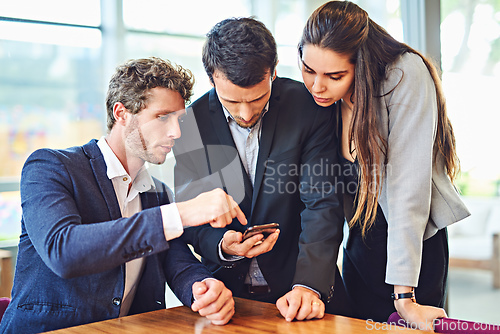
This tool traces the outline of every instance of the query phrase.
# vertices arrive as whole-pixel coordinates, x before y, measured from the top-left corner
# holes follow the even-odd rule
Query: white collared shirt
[[[223,105],[223,110],[238,153],[253,187],[255,180],[255,175],[259,151],[262,125],[262,120],[269,107],[269,101],[268,101],[260,118],[254,126],[250,128],[244,128],[238,125],[232,116]],[[256,258],[252,258],[249,270],[244,283],[256,286],[265,286],[267,283],[258,265]],[[222,252],[221,248],[221,244],[219,244],[219,254],[222,259],[232,261],[243,258],[241,257],[225,257]]]
[[[255,175],[259,150],[262,124],[262,119],[269,107],[269,103],[268,101],[260,118],[254,126],[250,128],[244,128],[238,125],[232,116],[223,105],[223,110],[231,132],[237,150],[240,156],[240,158],[253,186],[255,181]]]
[[[142,206],[139,194],[155,188],[153,180],[147,169],[146,165],[142,166],[133,181],[106,141],[105,137],[101,137],[97,144],[103,155],[107,168],[107,176],[112,182],[119,205],[122,217],[129,217],[142,210]],[[125,262],[125,287],[121,306],[119,316],[123,316],[127,315],[135,295],[138,282],[144,266],[144,257]],[[167,241],[179,237],[183,232],[182,222],[176,204],[169,204],[160,206],[164,228]]]

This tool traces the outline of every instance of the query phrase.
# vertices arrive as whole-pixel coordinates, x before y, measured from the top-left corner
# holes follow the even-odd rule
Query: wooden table
[[[362,320],[326,314],[323,319],[304,321],[287,322],[280,314],[274,304],[264,303],[245,299],[235,298],[235,314],[230,322],[223,326],[212,325],[209,321],[193,312],[187,307],[183,306],[94,323],[63,329],[51,332],[60,334],[105,332],[106,333],[179,333],[183,334],[194,333],[278,333],[289,334],[300,333],[307,334],[312,333],[316,334],[327,333],[357,334],[362,333],[402,333],[417,334],[426,332],[379,323],[367,322]]]
[[[11,291],[13,283],[12,260],[12,252],[0,249],[0,297],[11,297]]]

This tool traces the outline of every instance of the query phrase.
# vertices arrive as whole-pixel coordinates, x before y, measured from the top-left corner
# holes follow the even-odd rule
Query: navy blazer
[[[0,324],[0,332],[28,333],[46,331],[118,317],[125,284],[125,261],[146,256],[145,266],[129,314],[140,313],[165,308],[165,281],[177,296],[185,305],[191,305],[193,283],[211,276],[210,272],[195,258],[185,243],[178,238],[167,242],[164,236],[160,205],[169,203],[169,190],[164,184],[154,179],[156,188],[141,195],[142,211],[128,218],[122,218],[112,183],[107,176],[105,163],[96,141],[92,140],[84,146],[60,150],[41,149],[35,152],[29,157],[23,168],[21,180],[21,196],[23,213],[21,234],[11,302]]]
[[[320,292],[326,303],[332,295],[338,251],[342,239],[343,213],[335,189],[338,167],[336,158],[337,144],[334,133],[334,114],[331,108],[324,108],[317,105],[303,84],[286,78],[276,78],[273,83],[268,112],[263,117],[254,188],[251,183],[240,160],[220,102],[214,88],[192,104],[182,125],[182,136],[173,147],[176,159],[175,180],[176,199],[183,200],[191,198],[204,191],[219,187],[224,189],[237,201],[248,220],[249,226],[273,222],[280,223],[280,235],[273,249],[257,257],[258,264],[271,290],[270,294],[261,300],[273,302],[290,290],[294,284],[303,284]],[[222,229],[203,226],[187,229],[182,237],[203,257],[203,261],[233,292],[234,296],[244,296],[244,280],[249,268],[250,258],[232,263],[221,261],[218,252],[218,245],[227,229],[242,231],[246,228],[235,219],[230,225]]]

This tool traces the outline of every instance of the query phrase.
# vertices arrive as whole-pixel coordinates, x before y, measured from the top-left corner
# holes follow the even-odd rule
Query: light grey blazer
[[[384,177],[379,202],[388,224],[386,283],[394,285],[417,286],[421,264],[423,241],[434,235],[438,230],[465,218],[470,214],[446,174],[442,157],[434,159],[433,151],[437,126],[437,103],[434,83],[422,59],[413,53],[407,53],[388,68],[388,76],[383,85],[383,94],[391,92],[380,99],[380,133],[388,143],[387,162],[384,166]]]

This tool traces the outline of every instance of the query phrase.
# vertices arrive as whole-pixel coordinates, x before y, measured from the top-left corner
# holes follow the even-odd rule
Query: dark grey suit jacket
[[[326,302],[330,300],[336,266],[338,251],[342,238],[343,213],[335,189],[335,172],[337,141],[334,136],[334,115],[331,108],[318,107],[303,84],[289,79],[277,78],[273,82],[268,111],[263,118],[254,188],[245,172],[234,143],[221,105],[214,88],[192,104],[182,128],[183,134],[174,147],[177,164],[175,170],[176,198],[181,201],[194,197],[202,192],[219,187],[227,191],[239,204],[246,216],[250,226],[272,222],[279,222],[281,232],[276,244],[271,251],[257,257],[258,264],[272,291],[264,300],[274,302],[290,290],[294,284],[303,284],[319,291]],[[232,224],[223,229],[217,229],[206,226],[187,229],[183,236],[203,258],[203,262],[238,296],[243,292],[244,280],[248,271],[250,260],[246,259],[233,263],[220,261],[218,250],[218,245],[227,229],[242,231],[246,229],[235,219]]]

